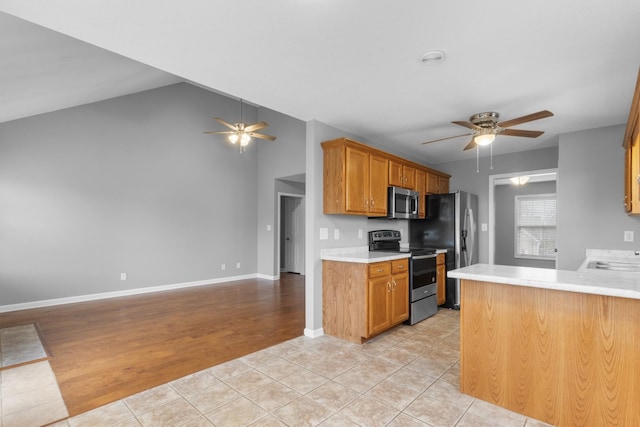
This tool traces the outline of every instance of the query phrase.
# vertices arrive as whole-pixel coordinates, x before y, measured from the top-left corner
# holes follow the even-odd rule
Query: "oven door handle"
[[[437,257],[438,254],[430,254],[426,255],[412,256],[412,259],[418,259],[416,260],[424,259],[433,258]]]

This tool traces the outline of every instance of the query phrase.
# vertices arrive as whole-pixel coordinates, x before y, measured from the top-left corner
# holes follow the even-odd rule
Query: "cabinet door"
[[[388,177],[388,160],[383,157],[370,154],[370,164],[369,173],[370,177],[369,184],[369,216],[386,216],[387,212],[387,199]]]
[[[345,191],[346,195],[345,210],[350,213],[359,213],[366,214],[368,210],[369,171],[369,154],[365,152],[348,147],[346,149],[346,166]]]
[[[445,194],[449,192],[449,179],[444,177],[439,176],[438,179],[438,190],[439,194]]]
[[[390,275],[384,275],[386,276],[368,279],[368,313],[367,317],[368,323],[368,336],[372,336],[389,328],[391,324],[389,315],[390,311],[389,306],[390,300],[391,286]]]
[[[446,279],[445,258],[445,254],[438,254],[436,260],[436,270],[437,292],[437,305],[443,305],[446,301]]]
[[[439,177],[436,175],[431,173],[427,173],[427,192],[430,194],[438,194],[438,190],[439,186],[438,179]]]
[[[414,190],[415,188],[415,177],[416,169],[413,167],[404,165],[402,169],[402,187]]]
[[[396,186],[403,187],[403,166],[401,163],[391,160],[390,159],[388,169],[388,182],[390,186]]]
[[[427,175],[425,171],[418,169],[415,174],[415,189],[419,194],[419,218],[425,218],[426,210],[425,195],[426,197],[426,177]]]
[[[400,323],[408,318],[409,314],[409,278],[408,273],[400,273],[392,276],[391,308],[391,324],[394,325]]]

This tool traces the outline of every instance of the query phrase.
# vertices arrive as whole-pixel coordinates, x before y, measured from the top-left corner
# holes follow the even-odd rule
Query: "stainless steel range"
[[[437,289],[436,276],[436,248],[410,247],[406,250],[400,248],[401,233],[396,230],[376,230],[369,232],[369,251],[406,252],[411,254],[409,260],[410,280],[409,295],[410,311],[409,318],[405,323],[412,325],[421,321],[437,313],[437,300],[436,293]]]

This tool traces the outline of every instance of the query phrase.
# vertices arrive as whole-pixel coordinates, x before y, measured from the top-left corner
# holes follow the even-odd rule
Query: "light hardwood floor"
[[[51,356],[50,363],[57,377],[61,392],[71,416],[84,412],[201,370],[254,352],[302,335],[304,328],[304,276],[284,273],[279,281],[253,279],[178,290],[13,312],[0,314],[0,328],[37,322]]]

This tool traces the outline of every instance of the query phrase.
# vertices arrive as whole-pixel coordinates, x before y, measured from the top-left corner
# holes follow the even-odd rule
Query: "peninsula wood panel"
[[[640,425],[640,366],[640,300],[629,299],[464,280],[461,289],[461,392],[557,426],[623,426]]]

